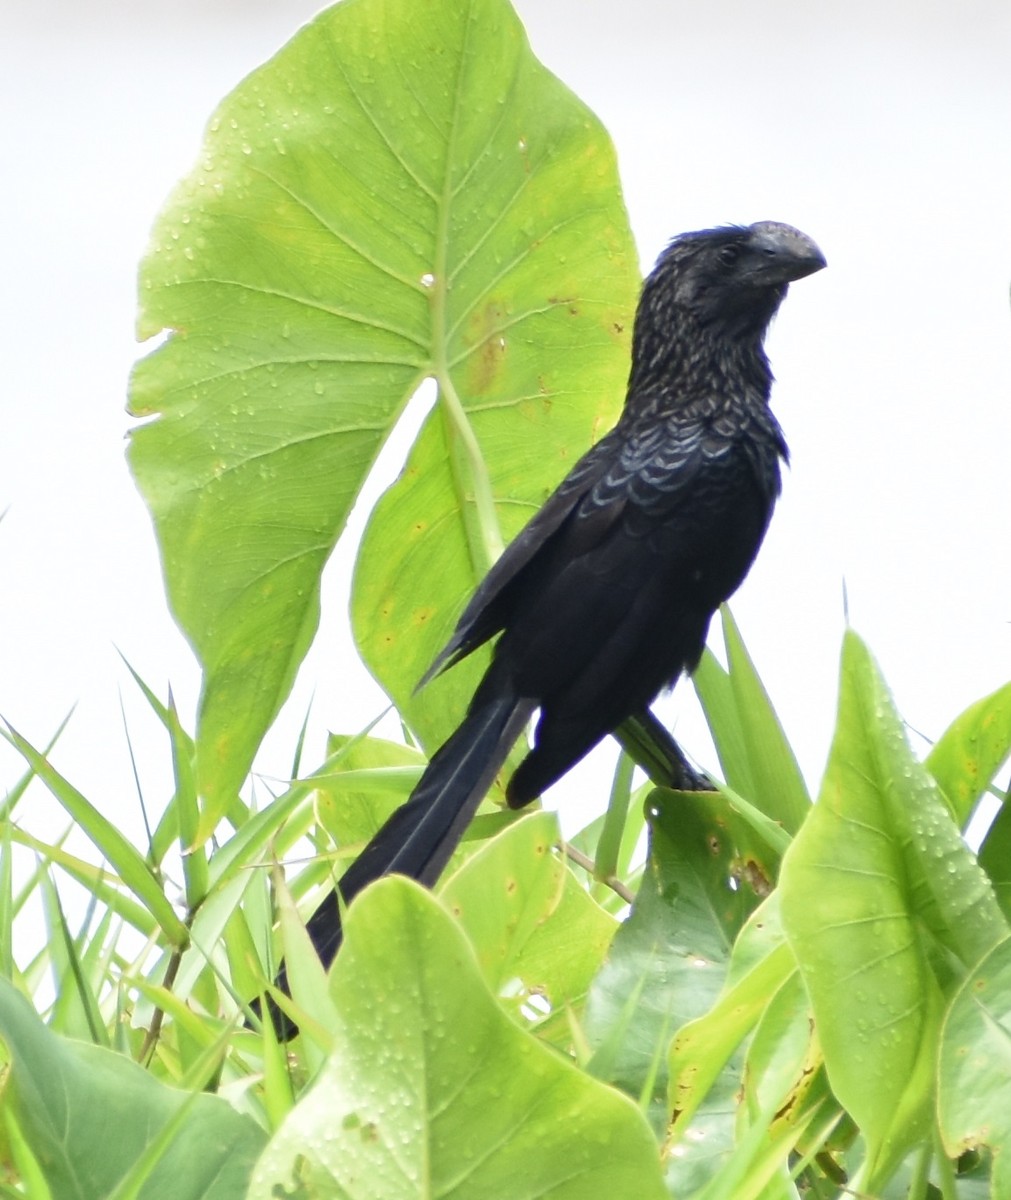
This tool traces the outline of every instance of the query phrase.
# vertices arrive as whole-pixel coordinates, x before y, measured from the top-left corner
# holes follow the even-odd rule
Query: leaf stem
[[[635,895],[617,876],[611,875],[601,879],[596,873],[595,865],[592,859],[564,840],[559,844],[563,854],[571,861],[582,868],[593,877],[616,893],[625,903],[632,904],[635,899]]]
[[[462,509],[475,568],[480,579],[503,552],[503,544],[487,465],[448,370],[440,367],[435,370],[442,410],[448,419],[450,432],[463,454],[451,456],[454,465],[462,459],[463,479],[457,478],[457,490]],[[469,500],[473,503],[473,520],[469,520],[465,506]],[[440,355],[445,347],[439,347]]]
[[[451,165],[454,161],[457,127],[460,114],[458,108],[454,112],[448,143],[442,193],[439,204],[433,275],[423,281],[431,290],[432,334],[432,365],[439,392],[441,410],[446,418],[451,448],[451,467],[476,577],[480,579],[503,552],[503,544],[487,465],[453,380],[448,353],[449,339],[447,313],[450,284],[449,260],[450,216],[454,194]]]
[[[959,1193],[955,1166],[945,1149],[936,1123],[933,1130],[934,1164],[940,1192],[944,1200],[958,1200]]]

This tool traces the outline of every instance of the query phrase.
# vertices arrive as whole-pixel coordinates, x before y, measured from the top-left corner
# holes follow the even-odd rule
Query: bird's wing
[[[417,685],[419,689],[442,671],[466,656],[504,628],[508,621],[516,588],[523,585],[541,553],[573,515],[578,506],[613,464],[621,449],[612,431],[581,458],[542,507],[508,546],[477,588],[461,616],[451,638]],[[609,514],[609,520],[617,516],[617,510]]]
[[[755,556],[771,514],[776,450],[771,443],[759,466],[742,440],[718,436],[705,422],[696,430],[690,422],[668,429],[663,436],[627,437],[621,454],[546,548],[538,588],[525,591],[515,605],[496,656],[509,664],[516,694],[536,698],[543,709],[536,748],[510,785],[511,800],[521,804],[540,791],[631,712],[640,710],[665,686],[698,663],[713,610],[736,589]]]

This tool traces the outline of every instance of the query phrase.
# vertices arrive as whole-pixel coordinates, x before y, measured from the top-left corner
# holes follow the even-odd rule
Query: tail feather
[[[435,754],[407,802],[395,811],[341,880],[340,889],[346,904],[371,881],[387,873],[401,873],[429,885],[435,883],[531,714],[532,708],[510,696],[496,698],[468,713],[462,724]]]
[[[308,921],[307,931],[324,965],[329,966],[342,942],[341,903],[346,906],[370,883],[389,873],[404,874],[429,886],[437,880],[480,803],[536,707],[509,694],[484,697],[480,688],[464,721],[436,753],[408,800],[390,817],[339,881],[340,901],[335,891],[327,896]],[[272,1019],[281,1036],[288,1037],[295,1031],[288,1018],[269,1002]],[[275,985],[288,992],[286,967],[282,964]]]

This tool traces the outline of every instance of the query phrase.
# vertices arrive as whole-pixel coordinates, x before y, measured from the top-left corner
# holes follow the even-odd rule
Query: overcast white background
[[[816,238],[830,269],[793,287],[769,342],[778,384],[773,403],[792,447],[793,465],[766,546],[733,609],[813,787],[821,775],[833,723],[845,580],[851,623],[871,643],[908,722],[932,738],[968,703],[1011,678],[1011,548],[1008,543],[1008,448],[1011,443],[1011,84],[1011,6],[1002,2],[808,4],[807,0],[690,3],[654,0],[516,0],[537,55],[596,110],[616,140],[627,203],[645,269],[677,231],[729,221],[785,220]],[[167,612],[152,528],[123,462],[126,380],[138,349],[133,340],[135,272],[152,220],[173,183],[195,161],[205,123],[219,99],[318,10],[313,2],[25,3],[4,10],[0,54],[3,171],[0,183],[0,508],[9,508],[0,528],[0,714],[40,745],[74,704],[78,705],[54,761],[93,802],[137,838],[142,830],[118,702],[124,692],[145,793],[157,812],[173,790],[165,741],[138,701],[115,647],[159,690],[170,682],[191,727],[199,681],[194,660]],[[324,730],[354,731],[383,709],[384,698],[355,659],[345,617],[348,552],[338,550],[325,580],[323,628],[281,727],[258,762],[267,775],[283,776],[309,695],[316,693],[309,762],[320,758]],[[712,766],[689,687],[672,709],[684,746]],[[18,813],[33,830],[51,838],[67,822],[36,787]],[[1,746],[0,789],[19,778],[24,764]]]

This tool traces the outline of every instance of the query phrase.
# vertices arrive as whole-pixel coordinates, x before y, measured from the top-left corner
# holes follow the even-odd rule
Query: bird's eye
[[[719,254],[720,261],[725,265],[733,265],[738,259],[740,252],[740,247],[735,244],[728,244],[721,248]]]

